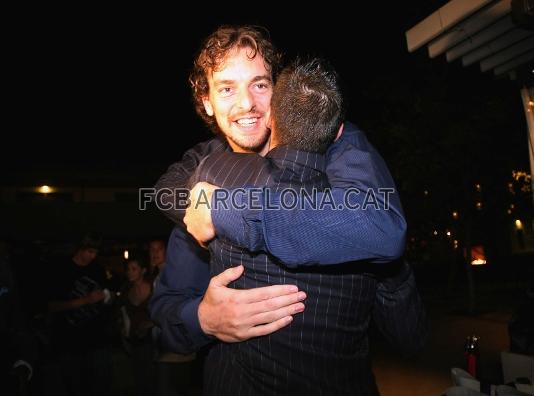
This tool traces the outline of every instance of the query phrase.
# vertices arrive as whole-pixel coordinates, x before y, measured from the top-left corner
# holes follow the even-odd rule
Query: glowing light
[[[515,222],[515,226],[517,230],[521,230],[523,229],[523,225],[521,221],[522,220],[516,219]]]
[[[531,175],[528,173],[524,171],[517,171],[513,170],[512,173],[512,178],[513,176],[514,180],[519,181],[523,179],[526,181],[528,181],[531,179]]]
[[[457,220],[459,215],[457,211],[453,211],[452,214],[453,219]]]
[[[449,238],[451,236],[451,232],[449,231],[447,231],[446,234]]]
[[[454,249],[457,249],[458,248],[458,244],[459,244],[458,240],[454,240],[453,245],[454,243]]]
[[[428,190],[424,190],[424,195],[427,196],[428,196],[429,192]]]
[[[477,210],[481,210],[482,208],[482,202],[476,202],[476,206]]]
[[[54,189],[47,185],[43,185],[37,188],[38,193],[39,192],[45,194],[51,193],[55,190]]]
[[[471,247],[471,265],[483,265],[487,264],[484,248],[483,246],[479,245]]]
[[[479,192],[481,191],[481,185],[477,183],[475,186],[476,187],[476,191]]]
[[[126,261],[129,257],[129,253],[128,250],[124,250],[123,256]]]
[[[436,229],[433,233],[434,236],[437,236],[438,235],[438,231]]]

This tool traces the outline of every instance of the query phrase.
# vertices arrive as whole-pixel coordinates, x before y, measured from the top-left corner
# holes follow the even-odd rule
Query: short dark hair
[[[269,71],[274,82],[278,70],[280,69],[281,55],[272,42],[266,29],[258,26],[247,25],[241,26],[233,26],[223,25],[206,38],[195,59],[189,78],[196,112],[203,119],[213,132],[217,133],[221,132],[216,122],[215,117],[211,117],[206,114],[203,103],[203,99],[209,95],[208,75],[217,69],[225,59],[228,54],[235,48],[248,48],[252,50],[247,55],[253,60],[258,54],[263,57],[267,71]]]
[[[344,103],[339,76],[330,63],[322,59],[316,58],[306,61],[297,58],[294,62],[282,70],[274,87],[271,106],[277,140],[282,145],[287,145],[299,150],[323,153],[335,139],[337,132],[343,121],[344,113]]]
[[[166,239],[159,237],[153,237],[148,240],[148,245],[149,245],[156,242],[161,243],[165,248],[167,244],[167,243]]]
[[[130,251],[128,259],[124,260],[126,265],[130,262],[136,262],[142,270],[143,269],[148,269],[149,267],[149,262],[148,255],[144,252],[140,250],[136,249]]]
[[[102,237],[99,233],[93,232],[91,232],[84,235],[79,242],[77,246],[77,251],[89,249],[100,249],[102,242]]]

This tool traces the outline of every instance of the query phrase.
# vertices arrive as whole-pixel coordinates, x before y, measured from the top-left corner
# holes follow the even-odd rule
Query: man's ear
[[[213,108],[208,98],[203,98],[205,99],[202,99],[204,107],[205,110],[208,116],[213,116],[214,114]]]
[[[344,124],[343,122],[340,126],[336,136],[335,140],[338,140],[341,136],[344,128]]]

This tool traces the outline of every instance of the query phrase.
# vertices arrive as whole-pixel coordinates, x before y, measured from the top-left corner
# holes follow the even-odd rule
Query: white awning
[[[461,58],[463,66],[467,66],[476,62],[480,62],[481,72],[492,71],[497,76],[508,74],[514,80],[518,69],[528,68],[529,73],[533,73],[534,57],[534,0],[452,0],[406,32],[408,50],[412,52],[426,45],[431,58],[445,54],[447,61],[451,62]]]

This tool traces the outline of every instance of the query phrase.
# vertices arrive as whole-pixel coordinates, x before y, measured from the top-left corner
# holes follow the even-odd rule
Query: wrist
[[[217,206],[212,200],[212,208],[210,212],[213,228],[213,232],[220,237],[227,239],[237,245],[253,251],[266,249],[263,234],[263,216],[262,203],[265,202],[265,196],[255,194],[251,191],[247,190],[245,194],[232,194],[232,203],[227,199],[225,204],[222,200]]]
[[[207,318],[208,314],[207,313],[207,308],[206,304],[204,300],[201,300],[201,301],[198,306],[198,321],[201,329],[204,334],[210,336],[214,336],[214,332],[210,329]]]
[[[179,313],[179,320],[184,326],[184,330],[192,345],[197,350],[201,347],[208,344],[216,338],[205,333],[205,331],[209,331],[209,327],[204,323],[204,328],[201,327],[199,319],[199,311],[202,312],[202,316],[205,322],[206,315],[205,314],[205,307],[199,310],[200,304],[204,298],[199,296],[190,301],[185,304]]]

